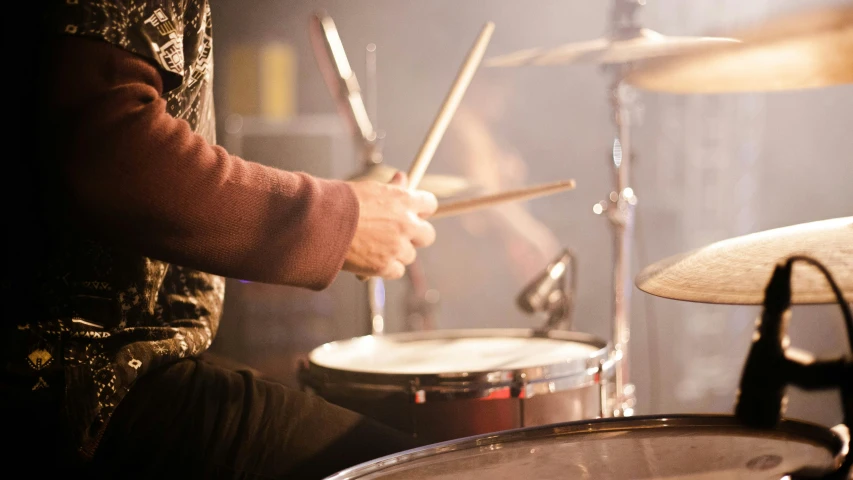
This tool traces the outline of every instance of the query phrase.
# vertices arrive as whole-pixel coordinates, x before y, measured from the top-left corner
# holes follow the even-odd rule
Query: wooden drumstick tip
[[[495,27],[494,22],[487,22],[482,29],[458,73],[456,78],[428,132],[408,172],[409,189],[416,189],[433,157],[435,151],[459,105],[481,62],[489,43]]]
[[[439,205],[435,213],[428,218],[434,219],[466,213],[514,201],[522,201],[531,199],[560,192],[575,189],[576,183],[574,179],[560,181],[549,183],[502,192],[495,194],[452,202]]]
[[[485,24],[468,54],[436,117],[407,174],[407,189],[416,190],[448,125],[463,97],[465,92],[481,62],[491,38],[495,26],[494,22],[489,21]],[[356,276],[363,281],[367,281],[369,277]]]

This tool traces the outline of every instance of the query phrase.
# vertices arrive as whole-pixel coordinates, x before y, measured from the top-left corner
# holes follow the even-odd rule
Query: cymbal
[[[338,31],[332,18],[323,10],[318,10],[310,17],[309,28],[309,36],[316,62],[329,91],[335,102],[340,113],[346,121],[352,133],[364,144],[375,142],[377,138],[376,131],[369,118],[357,78],[350,65]]]
[[[625,83],[648,90],[675,93],[717,93],[773,91],[822,87],[853,82],[853,5],[840,8],[827,8],[785,15],[748,30],[731,35],[742,41],[735,44],[721,44],[653,60],[639,66],[625,77]]]
[[[607,64],[626,63],[670,54],[686,49],[712,44],[729,44],[738,41],[731,38],[699,37],[684,37],[666,36],[651,29],[639,29],[636,36],[622,39],[612,38],[600,38],[588,41],[567,44],[551,48],[536,48],[524,50],[484,60],[483,66],[496,67],[542,66],[578,64]]]
[[[478,190],[473,184],[464,178],[448,175],[425,174],[418,185],[418,189],[427,191],[432,193],[438,198],[451,198],[464,194],[468,194]],[[398,170],[382,163],[372,165],[354,176],[348,179],[354,181],[374,180],[383,183],[388,183]]]
[[[758,305],[763,303],[765,289],[776,264],[793,255],[801,254],[812,257],[826,266],[838,284],[847,302],[853,302],[853,217],[844,217],[788,226],[724,240],[696,250],[665,259],[643,269],[634,282],[641,291],[664,298],[714,304]],[[798,261],[793,267],[791,279],[792,304],[814,304],[835,303],[837,299],[821,273],[810,265]]]

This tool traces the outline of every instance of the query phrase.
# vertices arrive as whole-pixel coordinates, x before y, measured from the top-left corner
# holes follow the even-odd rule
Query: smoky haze
[[[437,243],[419,253],[424,279],[439,296],[434,328],[538,327],[544,319],[522,313],[515,305],[515,295],[564,246],[577,253],[578,287],[574,310],[574,329],[611,340],[612,233],[607,220],[591,208],[615,188],[609,158],[615,134],[608,97],[610,74],[595,65],[479,69],[427,172],[463,177],[490,191],[574,178],[576,190],[492,210],[435,221]],[[805,91],[716,95],[676,95],[635,91],[633,190],[639,198],[632,273],[660,259],[730,237],[853,213],[853,134],[853,86],[843,85]],[[486,57],[529,48],[592,40],[607,34],[610,2],[566,1],[351,0],[305,1],[212,1],[215,38],[217,118],[221,143],[230,117],[229,97],[238,86],[228,84],[229,55],[237,45],[285,42],[296,52],[295,117],[335,117],[335,106],[312,56],[308,33],[308,15],[322,7],[334,18],[349,60],[364,90],[366,45],[375,43],[377,66],[377,127],[385,132],[383,150],[385,163],[406,171],[483,23],[493,21],[496,26]],[[637,413],[730,412],[758,308],[686,303],[652,297],[634,288],[632,294],[630,372],[637,389]],[[251,286],[232,281],[226,293],[225,317],[217,348],[293,383],[296,358],[323,342],[367,333],[363,311],[353,308],[350,325],[309,326],[334,301],[332,293],[298,293],[285,287]],[[841,3],[822,1],[665,1],[651,1],[638,12],[639,24],[667,35],[703,35],[751,24],[794,9]],[[843,325],[836,306],[795,307],[791,331],[793,344],[822,356],[845,354]],[[787,415],[831,426],[842,420],[836,392],[792,393]],[[404,331],[407,282],[388,282],[387,330]]]

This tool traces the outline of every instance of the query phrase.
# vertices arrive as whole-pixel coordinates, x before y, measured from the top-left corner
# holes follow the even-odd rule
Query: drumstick
[[[494,29],[494,22],[487,22],[484,26],[475,43],[466,58],[456,78],[416,156],[407,175],[408,179],[407,190],[415,190],[419,184],[443,135],[478,67],[484,55]],[[357,275],[360,280],[365,281],[368,277]]]
[[[459,71],[452,87],[444,101],[408,172],[408,190],[416,189],[424,174],[440,141],[443,136],[475,73],[478,68],[490,40],[494,27],[494,22],[487,21]]]
[[[513,201],[520,201],[527,200],[564,191],[575,189],[575,180],[568,180],[537,185],[537,186],[523,188],[475,198],[446,203],[439,205],[435,213],[428,218],[429,220],[456,215],[497,205]]]

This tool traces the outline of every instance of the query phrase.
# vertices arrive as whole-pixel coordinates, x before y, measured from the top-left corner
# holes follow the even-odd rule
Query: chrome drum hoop
[[[564,362],[527,368],[461,372],[404,374],[357,371],[326,367],[309,360],[309,364],[300,371],[300,382],[310,389],[369,394],[402,394],[415,396],[417,402],[471,398],[487,398],[506,389],[510,397],[525,398],[605,383],[615,374],[613,353],[608,342],[587,333],[555,330],[540,332],[530,329],[452,329],[382,335],[382,339],[403,343],[424,340],[507,337],[516,338],[544,338],[567,341],[594,346],[596,352],[584,358],[571,359]],[[358,338],[328,343],[318,348],[338,348],[346,342],[367,338]]]
[[[383,471],[396,467],[404,467],[415,462],[428,462],[430,458],[451,453],[470,451],[473,456],[480,453],[512,448],[514,444],[534,449],[536,440],[542,442],[560,437],[601,433],[616,438],[630,432],[671,430],[676,439],[683,429],[707,430],[709,434],[720,434],[749,431],[767,435],[785,435],[803,442],[824,447],[833,455],[831,468],[836,469],[840,467],[849,453],[850,439],[849,434],[819,425],[792,419],[784,419],[773,429],[752,429],[745,426],[732,415],[716,414],[675,414],[609,418],[576,421],[540,426],[521,428],[446,441],[386,456],[348,468],[326,478],[326,480],[353,480],[361,478],[380,478]]]

